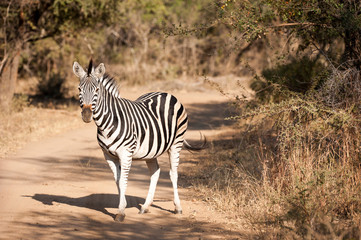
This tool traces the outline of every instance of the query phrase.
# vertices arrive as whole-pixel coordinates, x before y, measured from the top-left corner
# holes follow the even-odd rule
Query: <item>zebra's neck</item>
[[[105,75],[99,80],[100,82],[100,88],[104,88],[102,90],[108,93],[114,97],[116,98],[120,98],[119,89],[117,82],[111,77],[107,76],[109,75]]]
[[[97,103],[94,112],[94,120],[99,130],[103,130],[107,128],[109,124],[108,124],[114,117],[115,112],[110,109],[115,106],[117,102],[122,100],[119,93],[118,86],[114,79],[109,77],[106,75],[100,79],[100,82]]]

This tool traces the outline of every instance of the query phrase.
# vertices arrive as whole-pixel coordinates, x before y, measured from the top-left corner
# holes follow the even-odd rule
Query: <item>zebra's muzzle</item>
[[[92,116],[93,114],[91,109],[91,105],[84,105],[82,109],[82,113],[81,111],[83,121],[87,123],[91,122],[92,120]]]

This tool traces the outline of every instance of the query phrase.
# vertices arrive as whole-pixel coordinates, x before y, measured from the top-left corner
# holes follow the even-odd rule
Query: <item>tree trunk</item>
[[[8,111],[10,108],[13,96],[14,96],[16,83],[17,80],[18,70],[20,59],[20,43],[19,45],[18,43],[13,52],[9,53],[8,59],[5,62],[0,71],[0,110],[4,111],[2,110]]]

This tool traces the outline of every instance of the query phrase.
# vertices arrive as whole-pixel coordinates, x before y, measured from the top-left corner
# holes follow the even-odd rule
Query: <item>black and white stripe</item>
[[[168,151],[171,165],[170,171],[170,175],[174,190],[174,195],[175,213],[181,213],[182,211],[178,195],[177,186],[177,171],[179,160],[179,154],[184,142],[184,135],[187,129],[188,120],[186,111],[182,104],[171,94],[159,92],[154,92],[146,94],[133,101],[128,100],[120,97],[116,82],[106,74],[104,64],[100,64],[96,69],[92,65],[91,60],[86,73],[76,61],[73,67],[74,72],[80,79],[79,90],[80,104],[82,108],[82,114],[84,122],[90,122],[92,117],[97,125],[97,135],[98,141],[110,166],[113,171],[120,195],[119,210],[116,219],[122,221],[125,215],[124,210],[126,206],[125,196],[125,192],[127,184],[127,179],[132,159],[141,159],[145,160],[150,171],[151,175],[151,182],[147,199],[140,212],[142,213],[147,212],[149,207],[153,200],[155,188],[159,177],[159,166],[157,161],[157,157]],[[187,143],[185,147],[192,148]]]
[[[184,134],[187,128],[187,115],[183,106],[175,97],[169,94],[159,92],[146,94],[134,101],[132,101],[118,97],[104,90],[104,88],[100,88],[97,105],[93,112],[95,121],[98,127],[98,141],[101,147],[113,156],[117,156],[116,151],[121,147],[125,148],[132,153],[133,159],[153,159],[170,149],[171,146],[182,147]],[[101,81],[105,83],[112,81],[104,77]],[[111,86],[110,90],[117,86]]]

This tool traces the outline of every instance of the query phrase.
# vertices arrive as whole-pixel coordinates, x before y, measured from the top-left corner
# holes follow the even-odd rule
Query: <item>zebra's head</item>
[[[92,60],[90,60],[89,65],[86,71],[82,68],[78,62],[74,62],[73,67],[73,71],[76,76],[79,77],[80,81],[78,89],[79,89],[79,94],[80,106],[82,109],[82,113],[81,111],[83,121],[87,123],[91,122],[93,116],[93,112],[95,109],[97,101],[100,81],[105,72],[105,67],[103,63],[99,64],[99,66],[95,68],[93,66]]]

